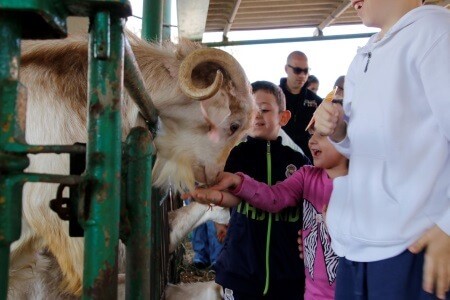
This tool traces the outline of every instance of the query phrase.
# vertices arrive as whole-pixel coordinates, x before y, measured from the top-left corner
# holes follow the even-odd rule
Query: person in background
[[[303,299],[304,283],[303,261],[299,258],[296,240],[297,233],[301,228],[301,207],[289,207],[274,215],[258,209],[246,202],[242,202],[237,206],[232,208],[230,221],[223,248],[216,262],[216,282],[224,288],[224,299],[282,299],[293,300]],[[286,110],[285,97],[280,88],[274,84],[266,81],[256,81],[252,85],[256,103],[260,110],[255,120],[247,141],[241,143],[232,150],[226,163],[225,170],[231,172],[242,171],[262,181],[275,183],[283,180],[309,161],[305,156],[287,146],[282,145],[281,139],[278,135],[280,128],[288,122],[291,114]]]
[[[206,223],[202,224],[196,228],[192,232],[192,236],[191,240],[194,253],[193,264],[196,268],[201,270],[209,268],[214,269],[215,264],[218,256],[223,246],[222,237],[223,233],[218,234],[217,227],[213,221],[207,221]],[[222,227],[219,228],[222,230]]]
[[[286,108],[290,111],[292,116],[289,122],[284,126],[284,130],[303,151],[308,158],[312,161],[312,156],[308,148],[309,133],[305,131],[306,127],[318,105],[321,103],[322,99],[313,92],[308,89],[305,85],[307,81],[309,73],[309,68],[307,56],[303,52],[295,51],[288,55],[285,70],[287,77],[280,80],[280,85],[286,98]]]
[[[308,89],[316,94],[317,94],[319,87],[319,81],[317,77],[313,75],[309,75],[308,78],[306,85],[306,86]]]
[[[340,105],[323,102],[315,112],[315,130],[322,135],[327,135],[338,150],[351,160],[347,180],[336,182],[327,213],[327,224],[332,240],[333,249],[341,258],[338,266],[336,292],[336,300],[377,299],[449,299],[450,267],[450,53],[450,12],[446,9],[432,5],[421,6],[421,0],[352,0],[352,4],[365,25],[380,28],[380,32],[372,36],[364,47],[360,48],[350,66],[345,79],[345,95],[342,109]]]

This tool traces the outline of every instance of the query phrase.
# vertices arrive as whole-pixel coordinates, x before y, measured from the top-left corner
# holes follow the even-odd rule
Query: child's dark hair
[[[286,109],[286,101],[285,96],[281,88],[271,82],[267,81],[256,81],[251,84],[253,93],[258,92],[256,91],[262,90],[266,92],[275,96],[276,100],[278,106],[280,111],[285,111]]]
[[[308,77],[307,84],[306,82],[307,88],[310,84],[315,83],[319,84],[319,81],[317,77],[313,75],[309,75]]]

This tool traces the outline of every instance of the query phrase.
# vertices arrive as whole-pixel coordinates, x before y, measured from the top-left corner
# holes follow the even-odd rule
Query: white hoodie
[[[422,6],[411,11],[404,16],[378,41],[376,35],[369,40],[368,44],[359,50],[350,67],[345,82],[344,110],[349,122],[346,138],[335,147],[350,159],[349,175],[335,179],[333,193],[327,215],[327,222],[333,243],[333,248],[338,255],[354,261],[367,262],[389,258],[400,254],[428,229],[436,224],[450,236],[450,12],[443,8],[435,6]]]

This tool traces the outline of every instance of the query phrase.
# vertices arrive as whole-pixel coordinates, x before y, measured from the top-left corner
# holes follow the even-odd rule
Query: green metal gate
[[[22,191],[25,182],[39,182],[60,183],[60,195],[53,204],[61,217],[70,219],[71,234],[84,234],[85,240],[83,286],[83,299],[113,299],[117,297],[117,257],[119,234],[127,246],[126,299],[159,299],[165,282],[161,272],[161,253],[159,244],[162,239],[162,229],[154,227],[160,224],[163,215],[156,195],[152,195],[150,186],[152,161],[151,133],[145,128],[133,128],[122,148],[120,106],[124,81],[130,95],[136,100],[153,133],[156,127],[157,112],[155,108],[144,107],[139,99],[147,98],[141,75],[123,32],[124,19],[132,14],[128,0],[110,0],[54,1],[48,0],[0,0],[0,32],[2,39],[0,50],[0,299],[7,298],[10,245],[20,237],[21,227]],[[67,34],[66,23],[67,16],[86,16],[90,17],[88,87],[88,145],[29,145],[24,141],[26,98],[18,73],[20,65],[20,43],[22,39],[64,38]],[[82,174],[58,175],[25,173],[24,169],[30,164],[27,155],[39,153],[69,153],[73,156],[80,155],[86,157],[86,169]],[[62,198],[62,189],[70,187],[70,199]]]

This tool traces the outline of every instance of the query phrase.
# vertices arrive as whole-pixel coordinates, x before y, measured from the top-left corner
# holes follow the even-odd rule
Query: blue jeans
[[[218,241],[216,234],[216,230],[213,221],[208,221],[195,229],[194,229],[192,233],[192,243],[193,249],[195,253],[193,260],[194,263],[198,263],[200,262],[206,264],[206,265],[215,264],[217,258],[221,250],[223,245]]]
[[[344,258],[340,258],[337,270],[335,300],[422,300],[437,299],[436,296],[425,292],[422,287],[422,282],[424,258],[424,253],[413,254],[407,250],[399,255],[388,259],[366,263],[350,261]],[[446,299],[450,299],[448,293]]]

